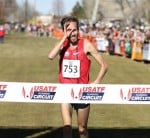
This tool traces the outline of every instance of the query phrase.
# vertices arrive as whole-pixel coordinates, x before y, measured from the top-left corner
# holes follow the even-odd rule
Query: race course
[[[14,34],[10,34],[6,36],[4,44],[0,44],[0,52],[1,50],[0,59],[0,81],[13,82],[31,82],[54,83],[58,82],[57,72],[58,74],[58,58],[52,61],[49,61],[47,55],[50,50],[59,39],[53,38],[39,37],[35,37],[28,34],[16,33]],[[0,109],[1,112],[0,117],[0,137],[3,138],[62,138],[62,124],[59,104],[55,104],[37,103],[39,104],[31,103],[9,103],[0,102]],[[91,104],[91,111],[89,121],[89,130],[90,138],[150,138],[150,105],[125,105],[95,104]],[[105,84],[150,84],[150,64],[145,64],[142,62],[134,61],[128,58],[124,58],[116,55],[111,56],[104,53],[101,53],[108,64],[109,70],[107,74],[102,83]],[[91,58],[92,62],[91,74],[91,80],[95,78],[98,67],[96,62]],[[73,137],[77,138],[78,134],[77,131],[76,116],[74,111],[73,120]]]

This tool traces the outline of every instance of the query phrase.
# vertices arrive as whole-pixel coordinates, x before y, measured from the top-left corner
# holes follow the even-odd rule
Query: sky
[[[52,12],[52,5],[54,0],[28,0],[28,2],[32,5],[34,5],[34,1],[36,1],[36,10],[43,14],[50,14],[48,13]],[[77,1],[81,1],[79,0],[63,0],[65,10],[64,8],[65,15],[66,14],[70,13],[72,9],[75,5]],[[24,3],[25,0],[17,0],[18,4],[20,4]]]

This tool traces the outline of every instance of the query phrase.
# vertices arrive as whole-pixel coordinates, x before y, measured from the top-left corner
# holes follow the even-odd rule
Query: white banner
[[[143,59],[146,60],[150,61],[150,43],[145,43],[143,47]]]
[[[98,38],[97,36],[96,41],[98,51],[102,51],[105,52],[106,50],[107,45],[108,47],[108,40],[106,40],[103,38]]]
[[[105,104],[150,104],[150,85],[123,85],[117,84],[119,85],[99,84],[66,84],[44,83],[35,83],[13,82],[0,82],[0,102],[12,102],[43,103],[84,103]]]

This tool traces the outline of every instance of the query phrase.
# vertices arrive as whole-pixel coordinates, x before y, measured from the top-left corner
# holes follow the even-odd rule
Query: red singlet
[[[79,39],[78,42],[78,46],[76,48],[72,49],[70,49],[68,44],[66,41],[64,44],[62,50],[60,54],[59,71],[59,79],[60,83],[65,83],[82,84],[88,84],[89,82],[89,75],[91,62],[89,58],[87,56],[84,51],[84,39]]]

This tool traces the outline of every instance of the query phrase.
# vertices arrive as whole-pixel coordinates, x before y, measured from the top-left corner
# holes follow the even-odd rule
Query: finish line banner
[[[95,84],[68,84],[46,83],[35,83],[13,82],[0,82],[0,102],[16,102],[37,103],[84,103],[105,104],[150,104],[150,85],[123,85]]]

